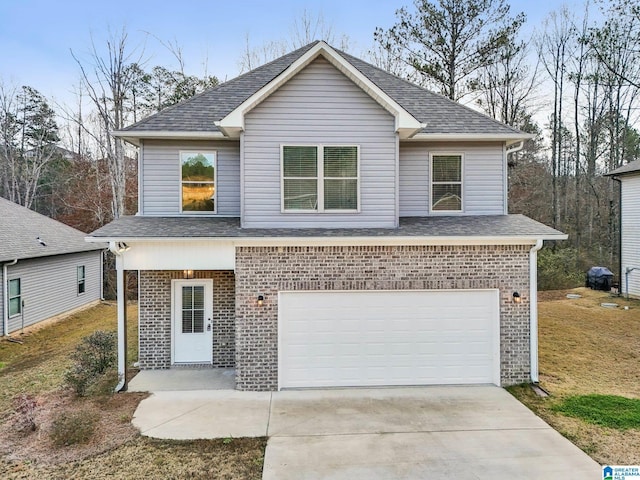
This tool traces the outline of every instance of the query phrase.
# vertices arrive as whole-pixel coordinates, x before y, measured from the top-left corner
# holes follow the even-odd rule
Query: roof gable
[[[227,136],[234,137],[238,135],[240,131],[244,130],[244,116],[306,67],[317,58],[321,56],[352,81],[391,114],[395,117],[396,131],[400,133],[401,139],[412,136],[425,126],[367,77],[325,42],[321,41],[317,43],[293,62],[280,74],[253,94],[219,121],[214,124]]]
[[[317,41],[312,43],[149,117],[114,134],[136,144],[143,138],[161,138],[210,139],[236,137],[244,127],[243,120],[244,115],[284,84],[316,58],[321,55],[362,89],[396,118],[396,129],[402,137],[427,140],[497,140],[514,143],[532,136],[497,121],[485,115],[386,72],[360,59],[335,49],[324,42]]]
[[[87,243],[84,239],[85,233],[0,197],[0,262],[73,253],[95,250],[105,248],[107,245]]]

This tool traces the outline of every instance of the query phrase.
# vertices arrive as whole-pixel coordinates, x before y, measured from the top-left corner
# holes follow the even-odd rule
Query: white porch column
[[[123,267],[123,259],[121,255],[116,255],[117,296],[117,315],[118,363],[117,369],[118,373],[119,381],[115,392],[126,391],[127,387],[126,375],[127,351],[127,346],[126,335],[127,331],[126,324],[126,273]]]

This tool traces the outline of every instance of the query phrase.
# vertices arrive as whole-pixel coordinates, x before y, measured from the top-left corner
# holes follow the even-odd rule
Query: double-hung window
[[[359,208],[359,146],[292,146],[284,145],[282,149],[282,211],[289,212],[357,212]]]
[[[86,266],[78,266],[77,269],[77,291],[78,295],[84,294],[86,290],[85,267]]]
[[[19,315],[22,311],[21,286],[21,281],[19,278],[9,280],[8,285],[9,309],[9,317]]]
[[[431,210],[441,212],[462,212],[462,167],[463,159],[461,154],[431,154]]]
[[[184,213],[216,213],[216,153],[212,151],[181,151],[180,155],[181,177],[181,211]]]

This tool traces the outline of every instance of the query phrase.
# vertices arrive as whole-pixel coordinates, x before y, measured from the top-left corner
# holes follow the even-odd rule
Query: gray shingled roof
[[[89,251],[105,248],[107,244],[95,243],[88,243],[84,240],[85,234],[80,231],[0,197],[0,263],[14,260]],[[37,239],[38,237],[47,245],[43,246]]]
[[[284,56],[162,111],[124,129],[125,132],[148,131],[215,132],[219,131],[214,122],[222,119],[249,97],[274,79],[318,42],[314,42]],[[521,131],[503,124],[485,115],[386,72],[362,60],[337,50],[340,55],[411,114],[420,122],[428,125],[421,133],[434,134],[488,134],[505,135],[522,134]]]
[[[625,165],[607,173],[606,176],[620,176],[629,174],[640,173],[640,160],[635,160]]]
[[[208,217],[173,217],[129,216],[123,217],[97,230],[90,235],[95,238],[115,239],[192,238],[307,238],[348,237],[525,237],[549,239],[561,239],[566,237],[563,233],[533,220],[523,215],[496,215],[492,216],[453,216],[409,217],[401,218],[399,229],[375,228],[339,228],[333,229],[311,228],[272,228],[266,229],[240,228],[240,218]]]

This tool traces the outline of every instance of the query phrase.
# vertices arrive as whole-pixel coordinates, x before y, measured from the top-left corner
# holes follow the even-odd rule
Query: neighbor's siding
[[[639,269],[629,273],[628,280],[629,280],[628,293],[633,296],[640,297],[640,175],[636,176],[622,178],[622,277],[621,281],[623,290],[626,294],[625,277],[625,272],[627,267],[635,267]]]
[[[430,153],[450,152],[463,154],[463,214],[472,215],[499,215],[505,213],[504,180],[505,166],[502,143],[419,143],[400,143],[400,216],[429,216],[430,175]]]
[[[144,144],[142,164],[141,195],[141,203],[143,215],[175,215],[180,214],[181,185],[179,151],[184,150],[212,150],[217,152],[217,214],[227,216],[240,216],[240,154],[239,141],[176,141],[146,140]]]
[[[394,118],[350,80],[323,58],[318,58],[245,116],[244,153],[244,204],[243,227],[396,227],[395,194],[395,145]],[[348,214],[315,213],[293,214],[281,212],[280,145],[297,145],[295,144],[360,145],[360,213]]]
[[[39,259],[21,260],[14,266],[8,266],[8,280],[17,278],[21,279],[22,300],[24,301],[24,327],[28,326],[100,299],[101,291],[101,251],[96,251],[82,253],[45,257]],[[86,289],[85,294],[77,295],[77,268],[80,264],[85,266]],[[9,333],[22,328],[22,315],[18,315],[9,319]]]
[[[4,296],[3,298],[4,293],[4,289],[3,287],[4,283],[3,274],[3,270],[0,265],[0,336],[4,335]]]

